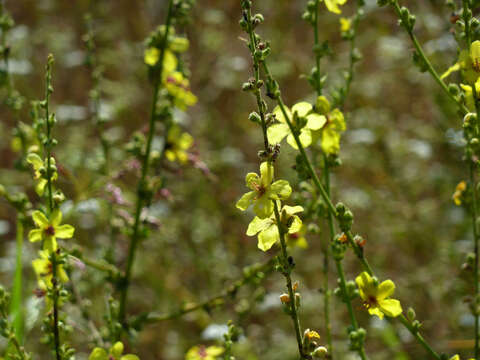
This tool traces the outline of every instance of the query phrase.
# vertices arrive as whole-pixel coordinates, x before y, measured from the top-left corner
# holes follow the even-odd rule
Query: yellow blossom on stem
[[[175,71],[178,65],[178,61],[175,55],[169,50],[165,50],[163,64],[163,76],[165,77],[169,74]],[[144,55],[144,62],[148,65],[152,67],[156,66],[160,59],[161,52],[158,48],[154,47],[150,47],[145,50]]]
[[[348,18],[341,17],[339,20],[340,22],[340,28],[341,32],[346,32],[350,30],[351,26],[351,20]]]
[[[464,50],[460,52],[458,62],[451,66],[446,72],[441,75],[442,80],[449,76],[452,73],[460,70],[463,78],[467,83],[471,85],[477,82],[480,75],[480,41],[476,40],[470,44],[470,50]]]
[[[307,329],[304,334],[305,338],[309,340],[310,341],[312,341],[316,339],[320,339],[320,335],[316,331],[308,329]]]
[[[31,164],[34,170],[34,178],[37,182],[35,188],[36,193],[40,196],[43,195],[45,188],[48,183],[48,181],[45,176],[47,172],[47,161],[42,160],[38,154],[34,153],[29,153],[26,158],[27,162]],[[53,168],[51,174],[51,180],[53,181],[57,180],[58,176],[55,166],[55,159],[51,156],[50,163]]]
[[[53,265],[49,258],[50,254],[47,250],[39,251],[39,258],[32,261],[32,265],[37,277],[39,289],[45,290],[48,288],[52,288],[53,269]],[[66,283],[69,279],[63,267],[64,266],[58,263],[56,271],[57,277],[61,282]]]
[[[249,236],[254,236],[258,234],[258,248],[263,251],[267,251],[276,243],[280,240],[280,235],[274,213],[269,218],[262,219],[257,216],[252,220],[248,227],[246,234]],[[284,206],[281,211],[280,215],[282,224],[288,229],[286,233],[291,234],[298,233],[302,226],[302,221],[296,214],[303,211],[303,207],[299,206]]]
[[[327,115],[327,123],[322,130],[321,139],[321,146],[323,151],[328,154],[337,154],[340,150],[340,145],[341,133],[346,130],[346,126],[343,114],[339,109],[335,109]]]
[[[338,14],[342,13],[341,12],[339,5],[343,5],[345,4],[347,0],[324,0],[326,6],[329,11]]]
[[[457,206],[460,206],[462,202],[461,201],[462,196],[467,187],[467,185],[465,181],[461,181],[461,182],[457,184],[454,194],[453,193],[452,198],[454,202]]]
[[[185,360],[214,360],[218,359],[220,355],[224,353],[224,348],[217,346],[211,346],[207,347],[203,345],[199,345],[193,347],[189,349],[185,356]]]
[[[292,247],[297,247],[303,249],[309,248],[308,247],[308,243],[305,237],[305,235],[307,231],[307,227],[303,224],[302,224],[299,230],[294,232],[289,230],[288,234],[286,234],[286,240],[287,246]]]
[[[66,224],[60,225],[62,218],[62,212],[57,208],[52,213],[48,219],[42,212],[37,210],[32,213],[32,218],[37,228],[30,231],[28,236],[31,243],[32,242],[43,241],[43,248],[48,251],[56,251],[57,247],[57,238],[64,239],[72,238],[75,230],[73,226]]]
[[[89,356],[88,360],[140,360],[138,356],[131,354],[122,355],[124,350],[124,346],[122,342],[118,341],[109,349],[108,354],[105,349],[98,347],[94,348]]]
[[[165,155],[168,160],[172,162],[177,161],[183,164],[188,163],[188,155],[187,150],[192,146],[193,142],[193,137],[189,134],[185,132],[182,133],[180,128],[178,126],[174,126],[168,131],[167,141],[165,145]]]
[[[278,180],[272,183],[273,179],[274,171],[273,165],[268,162],[263,162],[260,166],[260,176],[255,173],[248,173],[246,176],[246,186],[253,191],[246,193],[236,202],[236,207],[244,212],[251,205],[253,205],[253,210],[259,219],[265,219],[269,217],[273,214],[274,207],[273,200],[284,200],[288,198],[292,191],[292,190],[287,180]]]
[[[400,303],[398,300],[388,298],[394,293],[395,285],[392,280],[386,280],[379,284],[366,272],[362,272],[355,280],[359,290],[360,296],[362,298],[364,305],[368,310],[371,315],[375,315],[382,319],[385,315],[389,317],[398,317],[403,311]]]
[[[164,81],[165,87],[169,93],[174,99],[175,106],[182,110],[186,110],[187,107],[195,105],[197,101],[197,97],[191,92],[189,80],[186,78],[184,76],[181,72],[176,71],[167,75]]]
[[[299,131],[299,137],[300,141],[304,147],[310,146],[312,142],[312,131],[321,129],[325,125],[327,121],[326,117],[314,112],[312,105],[306,102],[301,102],[294,105],[291,110],[287,108],[286,109],[287,114],[292,124],[296,128],[304,121],[303,127]],[[287,136],[287,143],[295,149],[298,149],[295,139],[279,106],[277,106],[273,112],[278,123],[272,125],[268,128],[267,133],[268,138],[271,143],[280,143]]]

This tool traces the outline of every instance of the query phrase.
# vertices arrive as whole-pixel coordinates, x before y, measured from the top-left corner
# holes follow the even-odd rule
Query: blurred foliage
[[[354,229],[366,238],[366,253],[380,276],[394,279],[398,287],[396,295],[405,307],[414,306],[425,337],[440,351],[468,354],[472,344],[473,320],[464,297],[471,289],[460,268],[472,244],[468,215],[450,199],[457,184],[466,177],[462,160],[461,122],[453,106],[429,76],[412,67],[412,47],[392,12],[368,0],[356,43],[363,53],[345,108],[347,130],[343,139],[341,155],[343,166],[336,169],[332,179],[334,200],[343,199],[356,214]],[[60,167],[58,181],[68,200],[63,206],[65,221],[76,226],[75,240],[65,242],[67,249],[79,245],[91,258],[106,258],[110,239],[107,220],[109,194],[98,175],[102,164],[101,144],[92,121],[89,95],[93,82],[85,64],[86,48],[82,38],[87,31],[83,16],[89,11],[97,36],[98,61],[104,68],[100,111],[105,122],[105,135],[112,144],[111,161],[116,177],[110,181],[123,190],[124,203],[115,207],[114,224],[128,221],[133,209],[137,176],[123,148],[136,130],[144,131],[148,121],[151,92],[143,60],[143,39],[163,18],[165,1],[103,1],[7,0],[6,5],[16,23],[8,36],[11,47],[10,69],[16,89],[28,100],[19,112],[0,107],[0,182],[11,192],[26,190],[31,202],[39,201],[24,164],[17,162],[19,154],[12,150],[13,130],[19,120],[30,124],[29,101],[43,97],[44,64],[49,51],[55,55],[53,108],[59,121],[55,131],[60,143],[54,154]],[[238,22],[240,15],[239,0],[200,0],[190,24],[185,27],[191,46],[186,58],[191,70],[191,86],[199,101],[190,112],[176,114],[176,120],[194,136],[194,165],[168,168],[162,192],[156,196],[148,215],[159,219],[140,248],[134,269],[129,309],[132,314],[154,311],[164,313],[177,310],[183,302],[200,302],[215,295],[241,276],[243,267],[266,259],[257,248],[256,238],[244,235],[248,219],[234,207],[244,188],[244,173],[257,170],[257,152],[263,141],[256,125],[246,120],[254,105],[252,98],[241,93],[240,86],[250,75],[250,60]],[[278,298],[284,287],[280,274],[271,273],[260,286],[245,286],[223,307],[189,313],[182,317],[153,324],[132,335],[126,352],[133,348],[141,359],[180,359],[194,345],[222,338],[230,319],[244,331],[232,348],[238,359],[296,359],[296,347],[289,318],[283,314]],[[314,98],[305,76],[313,64],[313,33],[301,19],[305,1],[264,0],[256,4],[267,19],[261,30],[272,46],[271,69],[281,84],[287,104]],[[109,298],[116,290],[106,285],[105,276],[78,263],[69,270],[73,285],[73,304],[66,307],[73,332],[69,340],[78,351],[78,359],[85,359],[94,346],[95,334],[91,326],[103,325]],[[295,279],[300,281],[303,298],[301,317],[305,326],[323,330],[322,299],[322,250],[328,228],[322,222],[320,235],[307,233],[308,250],[295,249]],[[451,13],[441,0],[414,2],[409,7],[417,16],[416,33],[439,71],[446,70],[456,59],[456,44],[452,35]],[[358,299],[355,304],[362,327],[368,328],[367,351],[373,360],[425,358],[424,352],[398,324],[369,317]],[[33,292],[36,285],[31,263],[36,253],[31,243],[24,243],[24,301],[28,350],[44,360],[50,356],[40,341],[40,320],[43,307]],[[333,53],[321,63],[328,70],[327,91],[339,86],[349,58],[349,43],[341,39],[339,17],[323,11],[320,17],[321,40],[328,40]],[[5,201],[1,205],[0,283],[11,286],[15,261],[15,213]],[[342,359],[356,358],[347,352],[345,308],[334,298],[332,322],[336,351]],[[114,257],[119,268],[125,267],[128,239],[126,234],[114,233]],[[286,169],[281,176],[296,183],[289,168],[295,164],[294,150],[284,145],[279,168]],[[347,268],[350,280],[360,271],[358,263],[350,257]],[[354,13],[354,0],[350,0],[342,9],[346,15]],[[82,305],[92,319],[88,321],[75,303]]]

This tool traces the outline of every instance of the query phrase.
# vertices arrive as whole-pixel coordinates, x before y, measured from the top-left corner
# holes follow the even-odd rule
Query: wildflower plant
[[[0,1],[0,89],[4,94],[4,102],[16,115],[11,149],[19,158],[14,166],[29,176],[29,187],[25,193],[0,185],[0,195],[16,212],[16,252],[13,297],[0,286],[0,335],[7,344],[5,359],[26,360],[33,358],[25,349],[24,330],[22,279],[24,229],[28,229],[28,238],[34,259],[28,261],[36,278],[35,301],[41,305],[43,340],[56,360],[83,358],[91,360],[138,360],[142,350],[134,347],[145,340],[139,335],[147,325],[184,318],[191,328],[205,325],[207,316],[215,316],[214,310],[233,302],[232,314],[245,324],[256,304],[265,300],[264,281],[274,272],[281,274],[283,293],[274,299],[291,323],[289,333],[299,359],[341,359],[347,350],[362,360],[376,357],[368,345],[378,331],[367,331],[368,319],[383,320],[384,342],[396,337],[400,325],[432,360],[460,360],[460,354],[441,353],[424,338],[422,324],[411,306],[417,299],[406,296],[401,281],[380,280],[369,259],[377,239],[368,240],[355,232],[353,211],[344,203],[332,199],[345,196],[340,173],[332,175],[341,165],[346,135],[354,126],[350,93],[362,55],[356,43],[365,8],[364,0],[322,0],[305,0],[303,18],[312,31],[311,70],[297,81],[307,81],[312,89],[286,102],[269,57],[279,48],[260,33],[265,16],[255,11],[259,1],[237,0],[252,72],[242,85],[242,91],[251,95],[256,107],[246,117],[257,126],[263,140],[254,166],[259,172],[244,172],[247,192],[228,203],[249,218],[243,230],[246,246],[260,249],[261,262],[237,270],[241,274],[214,294],[205,287],[206,297],[190,301],[195,287],[186,280],[184,285],[164,271],[170,266],[161,264],[151,276],[162,281],[156,294],[171,293],[176,301],[173,310],[166,310],[162,298],[151,302],[162,310],[145,310],[130,301],[141,297],[133,271],[149,262],[139,256],[143,243],[149,249],[162,249],[161,262],[170,263],[168,248],[174,248],[178,258],[186,256],[183,245],[193,249],[195,271],[219,265],[217,252],[229,252],[216,238],[228,237],[228,224],[216,224],[209,208],[205,229],[198,225],[204,220],[189,205],[189,216],[170,219],[174,201],[165,186],[171,175],[177,177],[189,164],[208,172],[196,152],[203,143],[191,135],[183,114],[199,102],[192,88],[187,59],[191,45],[185,30],[193,0],[167,0],[164,21],[145,40],[137,58],[151,87],[148,123],[131,122],[129,130],[116,138],[131,137],[125,147],[119,146],[110,135],[118,130],[117,124],[108,124],[101,109],[111,86],[109,60],[99,52],[99,31],[93,14],[85,17],[84,53],[91,86],[87,94],[89,126],[100,152],[92,175],[70,169],[63,153],[54,151],[64,137],[55,138],[57,118],[51,111],[53,56],[47,58],[44,100],[31,102],[31,124],[21,121],[24,98],[15,88],[9,67],[8,35],[14,22]],[[428,72],[461,114],[462,146],[466,170],[448,199],[471,216],[473,244],[463,269],[469,272],[464,285],[472,294],[467,300],[474,328],[473,341],[474,360],[480,358],[480,284],[478,217],[478,160],[480,156],[480,47],[479,22],[474,15],[478,3],[462,0],[462,7],[450,0],[447,4],[457,16],[454,36],[458,43],[458,55],[440,76],[415,35],[416,17],[396,0],[378,0],[378,5],[390,5],[413,45],[413,59],[419,70]],[[234,360],[238,349],[259,353],[237,358],[256,358],[265,347],[245,350],[249,335],[229,321],[215,342],[200,342],[187,336],[178,341],[175,330],[169,330],[168,342],[184,343],[184,349],[170,352],[187,360]],[[346,67],[334,76],[327,65],[335,51],[320,19],[322,12],[332,18],[338,36],[347,46]],[[102,293],[102,302],[83,298],[84,285]],[[206,183],[217,191],[224,184],[223,178],[208,174]],[[178,223],[187,223],[184,231],[193,233],[191,243],[175,232]],[[302,259],[305,249],[319,249],[312,265]],[[240,170],[240,156],[226,152],[223,156]],[[78,281],[86,267],[95,272],[86,285]],[[305,270],[316,267],[314,280],[300,283]],[[73,237],[86,232],[92,241],[84,244]],[[316,316],[304,316],[304,297]],[[79,214],[90,205],[94,219]],[[206,20],[214,22],[219,13],[209,12]],[[73,339],[80,347],[78,353],[68,344]],[[98,221],[99,234],[94,234],[92,223]],[[320,291],[315,298],[309,290],[313,286]],[[404,358],[401,351],[386,356]],[[239,301],[241,288],[249,294]],[[149,240],[158,234],[160,245]],[[74,328],[79,339],[69,336]],[[217,241],[210,247],[207,237]],[[78,219],[71,216],[80,208]],[[89,251],[101,258],[89,257]],[[342,311],[349,324],[343,323]],[[157,332],[149,331],[145,339]]]

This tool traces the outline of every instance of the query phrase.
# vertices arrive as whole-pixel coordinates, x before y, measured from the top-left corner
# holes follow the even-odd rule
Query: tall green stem
[[[17,340],[21,343],[23,342],[23,319],[22,296],[22,265],[23,243],[24,234],[23,215],[17,212],[16,229],[16,260],[14,280],[13,291],[11,306],[11,313],[14,314],[14,319],[13,324]]]
[[[415,338],[427,351],[430,355],[436,359],[440,360],[441,358],[432,348],[425,340],[421,335],[418,330],[413,327],[408,320],[402,313],[399,317],[399,320],[405,327]]]
[[[149,170],[151,147],[155,131],[155,127],[157,115],[157,106],[160,88],[162,83],[164,58],[168,43],[168,36],[172,20],[173,0],[169,0],[166,18],[165,32],[160,51],[159,64],[160,67],[155,79],[151,109],[150,114],[149,129],[145,153],[143,159],[141,177],[138,183],[136,208],[133,227],[128,255],[125,275],[121,290],[120,301],[119,320],[125,324],[126,306],[132,269],[139,240],[139,233],[141,213],[145,203],[145,194],[146,178]]]
[[[52,82],[51,84],[52,75],[53,55],[49,54],[47,61],[46,83],[45,102],[46,139],[46,143],[45,147],[47,160],[47,188],[48,192],[47,194],[48,198],[47,202],[49,215],[51,216],[53,209],[53,200],[51,158],[51,149],[53,145],[53,141],[51,133],[54,120],[54,118],[49,115],[49,104],[50,96],[53,91]],[[52,275],[53,297],[53,310],[54,344],[56,359],[61,360],[60,349],[59,318],[58,300],[57,257],[56,252],[52,252],[51,256],[50,256],[52,264]]]
[[[312,164],[300,140],[297,132],[293,126],[290,118],[286,110],[285,105],[280,95],[276,99],[276,100],[283,114],[298,147],[302,158],[313,181],[315,186],[320,193],[331,214],[339,221],[339,215],[328,194],[324,187],[321,183],[316,173],[313,168]],[[345,232],[349,244],[352,248],[360,261],[365,271],[372,275],[374,275],[373,271],[364,255],[362,250],[354,241],[352,232],[350,230]],[[264,69],[268,77],[272,80],[267,64],[264,61]]]
[[[285,232],[282,224],[278,206],[276,201],[274,201],[274,212],[278,230],[279,232],[281,249],[282,259],[282,273],[286,280],[286,285],[289,295],[290,315],[292,319],[294,325],[297,343],[301,359],[308,359],[309,357],[304,353],[303,346],[303,339],[302,337],[300,323],[297,311],[297,307],[295,295],[292,284],[291,275],[292,266],[290,262],[285,239]]]
[[[324,268],[323,270],[324,274],[324,289],[325,293],[324,298],[324,302],[325,322],[326,328],[327,342],[332,359],[333,357],[333,350],[331,329],[330,316],[330,303],[329,276],[329,272],[330,244],[333,240],[335,236],[335,229],[333,219],[333,215],[331,211],[328,211],[327,218],[329,230],[329,240],[326,245],[325,249]],[[330,175],[328,161],[327,156],[323,153],[324,166],[324,170],[325,186],[327,194],[330,196]]]
[[[461,100],[454,97],[450,92],[446,84],[440,77],[429,60],[413,32],[413,30],[403,21],[401,21],[402,26],[404,27],[408,34],[416,50],[418,55],[424,63],[428,72],[430,73],[433,78],[451,100],[456,103],[462,113],[463,112],[465,114],[469,112],[465,105],[461,101]],[[393,3],[394,9],[398,17],[402,20],[401,10],[397,0],[394,0]]]
[[[331,330],[330,313],[330,301],[329,278],[329,268],[330,246],[330,242],[334,239],[335,233],[331,212],[328,212],[328,219],[330,232],[325,247],[324,254],[323,273],[324,279],[323,283],[324,299],[325,330],[326,334],[328,350],[330,355],[330,359],[333,359],[333,346]],[[318,18],[319,16],[319,0],[315,0],[313,28],[314,32],[314,49],[316,69],[315,75],[315,89],[318,97],[322,94],[321,74],[320,70],[321,62],[321,55],[319,51],[320,43]],[[323,154],[325,168],[324,166],[325,185],[328,195],[330,190],[330,176],[325,154]]]
[[[342,263],[340,259],[335,259],[337,270],[340,280],[340,287],[342,292],[342,296],[345,303],[347,307],[350,319],[352,326],[355,331],[359,328],[352,305],[350,296],[347,291],[345,275]],[[362,342],[362,346],[357,349],[357,351],[362,360],[368,359],[365,353],[364,347]]]

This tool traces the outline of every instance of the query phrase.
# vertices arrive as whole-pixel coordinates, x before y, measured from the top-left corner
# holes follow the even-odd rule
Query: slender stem
[[[320,70],[321,60],[321,55],[317,48],[320,46],[319,37],[319,28],[318,24],[319,8],[319,4],[320,0],[315,0],[314,19],[313,27],[314,31],[314,48],[316,67],[316,78],[315,82],[316,86],[317,96],[320,96],[322,93],[321,74]]]
[[[479,291],[479,240],[477,224],[478,208],[478,199],[476,178],[475,174],[477,165],[475,160],[470,156],[468,160],[469,166],[470,183],[472,188],[472,231],[474,239],[474,253],[475,257],[474,266],[474,309],[473,313],[474,317],[474,349],[475,359],[479,359],[479,328],[480,322],[478,309]],[[471,13],[470,2],[467,0],[462,0],[463,10],[463,17],[465,25],[465,37],[467,48],[470,49],[472,36],[470,22]],[[474,127],[474,132],[479,135],[480,129],[479,117],[480,113],[480,103],[475,84],[473,87],[473,94],[477,118],[477,121]]]
[[[273,201],[274,205],[274,212],[280,237],[280,241],[282,250],[282,261],[283,269],[282,273],[285,277],[291,305],[290,310],[290,315],[294,324],[295,331],[299,354],[301,359],[309,359],[310,357],[304,353],[300,322],[297,311],[297,307],[295,303],[295,296],[290,275],[292,267],[289,262],[289,258],[286,246],[285,237],[285,233],[281,221],[278,206],[276,201]],[[246,32],[247,30],[250,40],[249,46],[252,56],[255,81],[255,89],[254,91],[261,120],[261,124],[264,142],[265,151],[268,153],[269,149],[269,145],[267,133],[267,126],[265,117],[266,107],[265,101],[262,98],[259,86],[260,82],[260,62],[255,56],[255,51],[257,47],[257,39],[253,27],[251,9],[245,11],[247,26]]]
[[[427,70],[432,76],[437,83],[444,91],[451,100],[456,103],[460,111],[465,114],[469,112],[465,105],[461,101],[461,100],[456,98],[450,93],[446,84],[440,77],[429,60],[417,39],[413,32],[413,30],[409,28],[408,24],[401,21],[402,26],[404,27],[412,41],[417,53],[420,57],[426,66]],[[394,0],[393,3],[394,9],[398,17],[402,19],[400,7],[398,3],[398,0]]]
[[[399,317],[399,320],[405,327],[416,339],[427,351],[430,354],[436,359],[440,360],[441,358],[432,348],[425,340],[418,331],[412,325],[408,320],[402,313]]]
[[[475,341],[475,345],[474,351],[475,355],[475,359],[479,359],[479,327],[480,323],[478,307],[479,291],[479,239],[477,226],[478,206],[478,198],[476,182],[475,175],[475,165],[472,159],[470,159],[470,181],[472,189],[472,228],[474,240],[474,252],[475,256],[474,267],[474,309],[473,314],[475,319],[474,326],[475,336],[474,334]]]
[[[349,65],[348,72],[346,78],[345,89],[340,100],[339,106],[343,108],[351,88],[351,85],[354,79],[354,70],[355,62],[359,59],[356,59],[355,51],[356,47],[356,41],[358,26],[360,18],[360,10],[361,8],[359,3],[357,0],[357,8],[353,19],[352,34],[349,40],[350,41],[349,58]]]
[[[164,57],[168,43],[168,36],[171,24],[173,11],[173,0],[169,0],[166,18],[165,32],[160,51],[159,64],[159,70],[154,82],[154,86],[148,135],[145,153],[143,158],[142,171],[137,190],[138,194],[133,228],[128,255],[125,275],[121,290],[120,301],[119,320],[124,323],[126,312],[126,305],[132,269],[139,240],[139,233],[141,213],[144,205],[145,199],[144,193],[147,174],[149,169],[151,148],[153,138],[155,131],[155,126],[157,115],[157,107],[159,92],[162,82]]]
[[[249,35],[250,41],[250,49],[252,56],[253,61],[254,75],[256,83],[257,85],[260,80],[260,62],[256,59],[254,54],[257,47],[257,40],[252,24],[252,18],[251,9],[248,9],[247,13],[247,31]],[[256,98],[258,109],[260,114],[264,143],[265,150],[268,151],[269,145],[267,133],[267,127],[265,115],[265,104],[262,98],[260,90],[258,87],[255,87],[254,93]]]
[[[115,278],[120,276],[121,274],[120,270],[118,269],[113,265],[109,263],[95,260],[85,257],[81,254],[76,254],[68,253],[69,257],[70,257],[75,260],[78,260],[82,262],[86,265],[100,271],[108,273],[111,276]]]
[[[204,301],[199,303],[189,304],[176,311],[165,314],[159,314],[153,313],[149,314],[146,321],[150,323],[154,323],[178,318],[186,314],[202,309],[210,309],[222,305],[226,299],[233,297],[237,293],[240,288],[249,283],[261,273],[267,275],[273,271],[275,263],[274,259],[270,259],[265,263],[254,265],[244,269],[245,276],[233,283],[219,294],[215,295]]]
[[[26,359],[25,352],[22,347],[19,341],[15,336],[9,338],[10,341],[14,346],[18,355],[20,356],[20,359],[24,360]]]
[[[354,330],[358,330],[359,326],[354,313],[352,304],[351,299],[348,293],[346,285],[345,275],[342,263],[340,259],[335,259],[337,270],[340,280],[340,287],[343,295],[343,299],[347,307],[351,323]],[[368,359],[365,353],[364,347],[362,343],[362,345],[357,351],[362,360]]]
[[[53,119],[50,119],[49,108],[49,104],[50,96],[53,90],[52,89],[51,81],[52,75],[53,56],[49,54],[47,62],[46,82],[45,101],[46,140],[45,151],[46,149],[47,163],[47,178],[48,200],[48,211],[51,216],[53,209],[53,196],[52,183],[51,160],[51,150],[53,143],[51,132],[53,123]],[[56,358],[57,360],[61,360],[60,349],[59,318],[58,299],[57,256],[56,252],[52,252],[51,257],[52,268],[53,302],[53,319],[54,343]]]
[[[276,100],[284,116],[298,147],[303,160],[306,165],[310,175],[311,176],[316,187],[322,196],[323,200],[327,205],[329,211],[339,222],[339,216],[327,192],[321,183],[315,171],[314,170],[311,162],[305,151],[298,134],[293,127],[291,120],[286,110],[281,95]],[[373,276],[374,274],[368,262],[363,253],[363,250],[354,242],[352,231],[346,231],[345,234],[349,244],[352,248],[360,261],[364,270]],[[264,63],[264,68],[266,72],[267,76],[271,77],[266,63]]]
[[[16,260],[14,281],[12,301],[11,306],[11,311],[14,315],[14,321],[13,323],[16,337],[20,343],[23,342],[23,320],[22,297],[22,264],[23,244],[24,232],[23,219],[23,215],[18,213],[17,215],[16,228]]]
[[[291,275],[292,266],[290,262],[285,239],[285,232],[282,224],[278,206],[276,201],[274,201],[274,212],[280,239],[281,250],[282,258],[282,273],[286,280],[286,285],[288,292],[290,300],[289,302],[290,306],[290,315],[294,324],[295,331],[300,357],[303,359],[308,359],[309,357],[304,353],[303,346],[303,341],[299,319],[297,311],[297,307],[295,295],[292,284]]]
[[[333,350],[331,329],[330,316],[330,308],[329,303],[330,301],[329,280],[329,268],[330,248],[329,243],[334,240],[335,235],[335,231],[332,212],[328,211],[327,219],[328,223],[329,231],[329,240],[326,245],[325,249],[324,268],[323,270],[324,274],[324,292],[325,290],[324,302],[325,322],[326,328],[327,342],[332,359],[333,357]],[[324,169],[325,187],[328,195],[330,196],[330,175],[328,161],[327,156],[323,154],[324,165]]]

